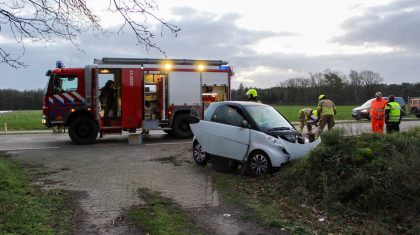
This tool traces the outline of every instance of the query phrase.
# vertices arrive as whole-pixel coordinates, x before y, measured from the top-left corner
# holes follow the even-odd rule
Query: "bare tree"
[[[4,48],[0,46],[0,63],[5,63],[12,67],[16,68],[26,66],[22,60],[22,56],[25,52],[25,43],[29,42],[41,42],[47,44],[59,39],[63,39],[70,42],[79,49],[78,38],[81,34],[87,31],[92,31],[98,33],[105,33],[100,16],[96,14],[92,8],[88,6],[86,0],[4,0],[0,2],[0,35],[5,33],[11,35],[17,43],[22,44],[22,53],[18,55],[13,54],[9,52]],[[119,33],[124,32],[125,27],[133,32],[138,44],[148,50],[152,48],[166,54],[154,41],[155,34],[151,30],[147,23],[150,19],[162,25],[161,33],[167,28],[175,37],[180,30],[178,26],[169,23],[158,17],[154,12],[158,10],[157,4],[152,0],[109,0],[105,6],[107,10],[115,14],[121,18],[123,22],[118,31]],[[3,30],[7,27],[8,31]]]
[[[379,74],[372,71],[366,70],[364,70],[359,73],[361,84],[361,85],[365,87],[367,92],[367,98],[372,97],[376,87],[382,82],[385,80],[379,75]]]
[[[349,76],[350,80],[350,85],[353,89],[355,101],[356,103],[360,103],[361,101],[359,94],[359,90],[361,87],[361,79],[358,72],[354,70],[351,70],[348,76]]]

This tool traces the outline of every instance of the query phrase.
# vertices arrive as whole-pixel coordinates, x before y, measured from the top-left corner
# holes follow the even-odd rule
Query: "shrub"
[[[295,164],[293,168],[284,173],[281,177],[287,177],[293,172],[299,172],[298,185],[302,185],[315,203],[319,203],[329,212],[346,209],[362,217],[369,217],[380,215],[378,219],[398,225],[399,232],[420,232],[418,224],[420,223],[420,155],[420,128],[416,128],[406,132],[389,135],[377,134],[364,134],[360,136],[348,136],[341,130],[335,130],[325,133],[322,138],[322,144],[315,149],[308,157]]]

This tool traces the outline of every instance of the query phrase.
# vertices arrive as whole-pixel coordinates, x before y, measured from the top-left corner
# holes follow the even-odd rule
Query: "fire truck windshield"
[[[70,92],[72,91],[76,91],[78,86],[78,77],[74,75],[52,75],[50,79],[51,80],[53,81],[53,94],[64,93]]]

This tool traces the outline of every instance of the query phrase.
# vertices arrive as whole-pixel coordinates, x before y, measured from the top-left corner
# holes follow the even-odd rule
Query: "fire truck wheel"
[[[97,137],[98,133],[98,129],[95,123],[91,118],[87,117],[77,117],[70,123],[69,128],[69,135],[73,142],[77,144],[90,144],[94,143]]]
[[[189,114],[187,113],[181,113],[177,115],[176,116],[173,122],[172,129],[172,135],[176,138],[191,138],[193,135],[189,125]]]

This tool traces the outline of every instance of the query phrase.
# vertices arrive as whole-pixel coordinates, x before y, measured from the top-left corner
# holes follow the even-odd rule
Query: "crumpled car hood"
[[[299,143],[292,143],[281,138],[278,139],[282,142],[282,143],[285,149],[289,154],[290,156],[290,160],[295,160],[303,157],[306,155],[313,149],[320,144],[321,140],[320,138],[310,143],[301,144]]]

